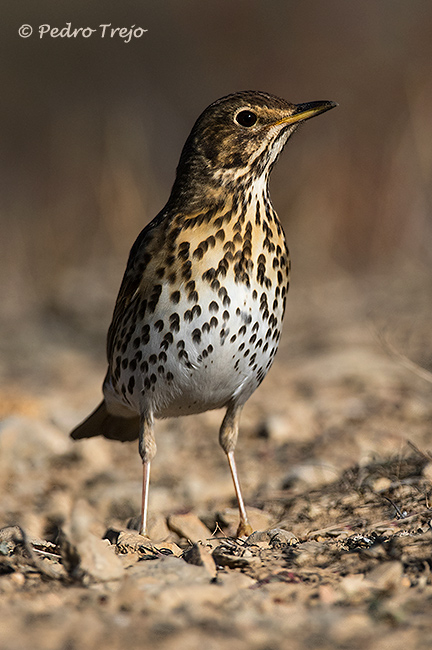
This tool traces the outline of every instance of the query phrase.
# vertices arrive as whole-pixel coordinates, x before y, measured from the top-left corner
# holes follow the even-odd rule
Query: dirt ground
[[[410,280],[403,272],[355,281],[340,277],[321,285],[295,287],[290,296],[284,335],[277,360],[267,379],[245,407],[236,455],[243,489],[255,532],[249,539],[235,539],[237,517],[228,466],[216,439],[222,412],[157,423],[158,453],[152,468],[150,500],[152,543],[126,526],[140,512],[141,466],[136,446],[95,439],[73,443],[67,432],[98,403],[104,370],[102,325],[80,332],[86,315],[60,308],[21,325],[3,322],[0,445],[0,649],[5,650],[78,650],[126,648],[259,650],[348,648],[408,650],[432,647],[432,454],[432,386],[427,371],[432,365],[430,282],[417,273]]]

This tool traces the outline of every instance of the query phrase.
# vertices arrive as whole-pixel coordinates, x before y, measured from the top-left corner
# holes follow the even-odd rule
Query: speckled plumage
[[[285,143],[300,122],[333,107],[331,101],[294,105],[268,94],[250,91],[227,96],[209,106],[198,119],[183,149],[170,198],[158,216],[142,231],[132,248],[108,333],[107,353],[109,365],[103,388],[104,401],[92,415],[71,433],[74,438],[102,435],[121,440],[140,439],[140,452],[144,465],[142,533],[146,526],[150,463],[156,451],[153,429],[154,418],[184,415],[225,407],[226,413],[220,432],[220,442],[228,457],[240,510],[239,534],[250,531],[237,477],[234,456],[240,410],[268,372],[278,347],[289,281],[290,261],[283,231],[268,194],[268,176]]]

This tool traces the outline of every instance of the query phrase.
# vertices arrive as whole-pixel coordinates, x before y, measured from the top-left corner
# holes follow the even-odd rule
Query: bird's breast
[[[194,216],[195,222],[179,230],[172,256],[173,262],[161,280],[146,278],[146,294],[138,295],[135,306],[121,324],[110,366],[111,370],[105,389],[107,401],[118,400],[136,412],[151,410],[157,418],[199,412],[221,407],[233,400],[244,403],[263,379],[272,363],[280,338],[289,274],[289,262],[283,232],[271,207],[249,204],[238,219],[221,215],[208,223]],[[160,261],[155,259],[154,265],[161,269]]]

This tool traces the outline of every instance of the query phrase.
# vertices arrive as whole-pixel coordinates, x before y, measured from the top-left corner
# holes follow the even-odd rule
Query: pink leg
[[[234,455],[234,451],[237,440],[241,408],[234,405],[229,405],[221,426],[219,440],[221,445],[227,456],[238,504],[240,519],[237,531],[237,536],[248,536],[254,531],[248,521],[247,514],[242,495]]]
[[[151,462],[156,453],[156,445],[154,435],[154,427],[153,418],[142,416],[140,424],[139,450],[143,463],[142,505],[141,508],[141,515],[140,534],[147,537],[148,508],[150,475],[150,470]]]
[[[148,507],[149,488],[150,478],[150,461],[146,461],[148,462],[143,462],[143,473],[142,496],[141,518],[140,531],[140,535],[147,536]]]
[[[237,531],[237,537],[247,536],[253,533],[253,529],[249,523],[245,506],[241,491],[238,475],[233,451],[230,451],[227,455],[229,465],[233,481],[239,509],[240,519]]]

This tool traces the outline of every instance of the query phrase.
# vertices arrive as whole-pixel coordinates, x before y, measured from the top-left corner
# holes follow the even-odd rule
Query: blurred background
[[[402,278],[407,267],[418,269],[429,288],[432,262],[432,3],[428,0],[365,0],[359,4],[340,0],[243,0],[206,3],[196,0],[93,2],[76,1],[72,5],[43,1],[4,4],[0,46],[1,122],[0,224],[1,324],[3,353],[17,353],[35,334],[37,322],[48,335],[63,336],[77,344],[88,341],[98,358],[103,359],[105,335],[130,246],[141,229],[155,216],[167,200],[182,146],[196,117],[212,101],[235,90],[254,89],[265,90],[295,102],[329,99],[340,103],[337,109],[309,123],[291,140],[271,178],[271,195],[286,232],[293,259],[293,287],[313,285],[339,277],[363,278],[373,272]],[[99,29],[89,38],[38,38],[39,25],[63,28],[70,21],[71,28],[90,27]],[[100,23],[118,27],[139,26],[149,31],[125,44],[118,36],[101,38]],[[21,39],[17,31],[22,24],[32,25],[34,34]]]

